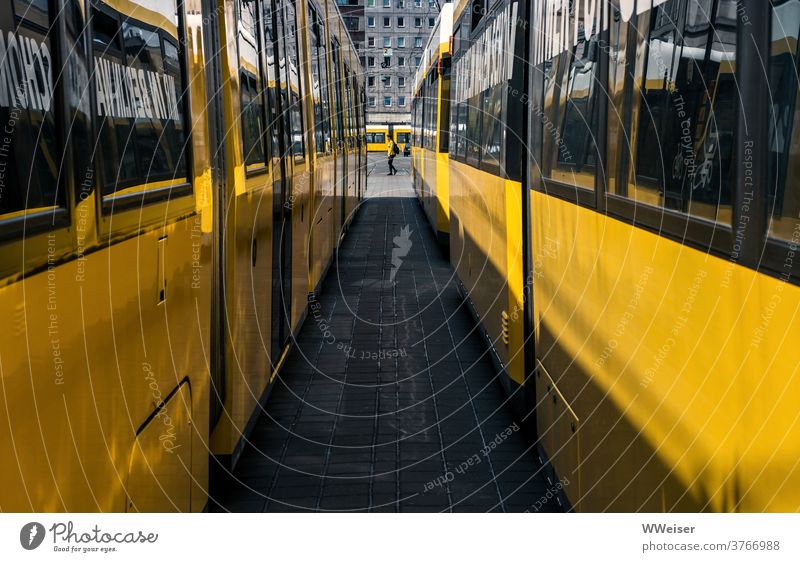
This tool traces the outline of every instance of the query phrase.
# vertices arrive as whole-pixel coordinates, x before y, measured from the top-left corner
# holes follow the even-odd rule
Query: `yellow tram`
[[[408,143],[410,146],[411,138],[411,127],[406,125],[395,125],[393,128],[394,137],[393,135],[394,141],[399,145],[401,152]]]
[[[569,12],[560,0],[461,1],[454,10],[449,155],[450,255],[467,300],[480,322],[518,414],[537,432],[543,458],[563,480],[566,500],[573,509],[584,511],[797,511],[800,507],[800,420],[795,399],[800,393],[800,358],[793,338],[800,332],[800,183],[797,59],[800,15],[795,1],[769,2],[722,0],[656,0],[644,3],[579,0]],[[427,174],[436,126],[419,117],[423,95],[415,106],[415,187],[423,199],[431,190]],[[438,230],[440,217],[428,214]]]
[[[0,6],[0,119],[9,124],[0,152],[0,315],[7,320],[6,336],[0,340],[0,449],[1,511],[200,511],[207,503],[210,452],[217,467],[234,465],[263,398],[304,316],[309,292],[316,291],[365,186],[364,79],[358,56],[332,0],[109,0],[14,1]]]
[[[389,129],[388,125],[366,125],[366,140],[368,152],[381,152],[386,153],[389,136]]]
[[[451,75],[450,56],[450,43],[453,27],[453,3],[442,4],[441,10],[423,53],[422,60],[416,74],[412,104],[412,180],[414,189],[424,209],[439,242],[446,246],[449,242],[450,224],[448,162]]]

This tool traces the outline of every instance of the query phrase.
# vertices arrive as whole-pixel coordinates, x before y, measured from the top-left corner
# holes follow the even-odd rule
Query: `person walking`
[[[392,138],[390,136],[387,144],[388,150],[387,149],[389,171],[387,175],[393,175],[397,173],[397,169],[393,166],[393,161],[395,157],[399,152],[399,148]]]

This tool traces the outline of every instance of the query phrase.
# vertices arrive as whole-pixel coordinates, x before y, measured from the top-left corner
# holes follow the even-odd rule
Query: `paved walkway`
[[[237,511],[523,511],[542,504],[548,487],[529,440],[513,421],[485,347],[459,297],[449,262],[437,244],[411,189],[408,158],[397,158],[399,175],[386,177],[385,157],[372,164],[367,198],[343,244],[337,263],[331,269],[319,300],[311,305],[309,315],[231,479],[216,493],[211,509]],[[558,508],[551,500],[538,509],[544,511]]]

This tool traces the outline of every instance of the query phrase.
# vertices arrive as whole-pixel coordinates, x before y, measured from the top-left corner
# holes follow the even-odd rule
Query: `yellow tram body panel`
[[[521,351],[523,340],[522,291],[522,242],[520,198],[521,184],[477,169],[451,159],[449,163],[451,217],[450,260],[480,321],[511,380],[518,385],[524,383],[524,359]]]
[[[382,125],[367,125],[366,132],[367,130],[367,148],[368,152],[381,152],[388,155],[388,149],[387,145],[389,137],[389,130],[388,126]]]
[[[531,200],[533,257],[539,268],[534,285],[536,348],[542,365],[578,422],[576,432],[564,431],[548,447],[558,474],[580,481],[580,489],[569,497],[580,510],[795,511],[800,503],[800,427],[795,398],[800,392],[800,378],[790,335],[800,332],[800,288],[581,207],[534,191]],[[558,427],[545,396],[539,395],[539,427]],[[608,425],[594,420],[617,420]]]

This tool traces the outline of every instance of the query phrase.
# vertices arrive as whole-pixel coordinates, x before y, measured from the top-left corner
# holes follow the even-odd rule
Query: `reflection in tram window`
[[[309,32],[309,39],[311,51],[311,93],[313,106],[315,127],[314,132],[314,141],[316,153],[325,153],[325,133],[322,98],[324,85],[323,75],[324,61],[320,58],[324,56],[324,48],[322,44],[324,40],[324,28],[320,27],[319,17],[315,9],[309,4],[308,8]]]
[[[102,193],[106,196],[141,191],[144,186],[167,187],[187,182],[186,135],[183,102],[184,84],[178,34],[178,7],[175,1],[160,4],[158,22],[143,21],[112,9],[104,2],[97,0],[93,2],[94,75],[96,94],[96,111],[100,120],[98,149],[102,170]],[[138,4],[132,1],[132,14],[151,13],[147,10],[137,10]]]
[[[243,154],[245,166],[249,168],[256,168],[265,166],[266,154],[264,148],[264,113],[262,89],[261,67],[259,43],[259,32],[257,4],[256,0],[242,0],[240,4],[239,35],[241,116],[243,140]]]
[[[479,105],[480,95],[471,97],[467,102],[467,126],[465,138],[466,138],[466,163],[476,167],[480,167],[480,162],[481,148],[479,142],[481,138],[481,109]]]
[[[321,102],[320,109],[321,119],[317,128],[320,130],[321,143],[317,150],[328,153],[331,149],[331,132],[330,109],[327,54],[326,45],[326,35],[325,24],[315,12],[314,18],[318,23],[318,32],[319,42],[317,55],[318,65],[319,80],[321,88]]]
[[[426,98],[429,108],[426,112],[426,137],[425,148],[432,151],[436,151],[436,138],[438,115],[438,99],[439,77],[435,69],[432,69],[426,82]]]
[[[628,124],[631,146],[619,149],[622,154],[634,147],[627,185],[615,184],[616,193],[645,202],[726,224],[731,222],[731,189],[733,182],[733,143],[736,109],[735,68],[736,0],[671,0],[643,15],[638,23],[640,29],[649,16],[649,35],[647,43],[637,50],[637,84],[641,84],[641,91],[632,95],[632,122]]]
[[[275,22],[273,18],[272,3],[268,0],[261,1],[262,25],[266,58],[266,81],[267,87],[266,94],[267,98],[266,103],[268,112],[266,122],[266,127],[269,136],[267,141],[269,158],[274,160],[280,157],[279,116],[277,88],[277,78],[275,66],[276,39]]]
[[[303,127],[301,100],[301,84],[299,76],[299,69],[295,7],[293,0],[286,0],[283,4],[285,8],[286,36],[286,50],[288,63],[290,108],[290,117],[292,132],[291,142],[292,146],[292,153],[297,159],[305,156],[305,143]]]
[[[595,66],[598,55],[596,36],[588,38],[584,35],[583,23],[584,15],[583,10],[577,10],[579,23],[578,43],[573,47],[572,52],[564,55],[570,58],[566,79],[566,91],[562,90],[558,114],[561,120],[560,127],[559,146],[550,154],[556,163],[548,163],[548,170],[552,165],[551,177],[579,185],[581,187],[593,189],[595,168],[597,157],[596,143],[598,112]],[[574,26],[574,15],[569,22]]]
[[[449,130],[450,132],[449,122],[451,115],[451,107],[450,98],[452,85],[451,84],[451,66],[448,62],[443,69],[441,95],[441,114],[439,134],[439,145],[438,150],[441,152],[449,152]]]
[[[345,63],[344,72],[344,98],[345,110],[347,115],[345,123],[345,136],[348,147],[353,148],[352,123],[353,108],[352,103],[352,81],[349,66]]]
[[[498,84],[481,93],[483,122],[482,129],[482,148],[481,165],[483,169],[502,175],[502,171],[498,168],[502,165],[501,142],[504,125],[502,118],[502,107],[503,95],[506,91],[505,84]]]
[[[796,243],[800,240],[800,186],[796,180],[800,175],[800,111],[798,81],[798,41],[800,37],[800,0],[772,1],[772,27],[770,70],[770,87],[772,107],[769,123],[769,197],[767,205],[771,218],[769,228],[770,236]]]
[[[332,52],[331,60],[333,67],[333,78],[334,82],[332,86],[333,96],[333,100],[337,137],[337,144],[342,144],[344,136],[341,93],[341,85],[342,87],[340,64],[341,64],[340,55],[340,47],[338,41],[334,39],[331,46]]]
[[[12,3],[6,2],[0,4],[0,49],[4,54],[0,63],[0,119],[5,129],[5,141],[0,142],[0,219],[21,211],[64,206],[64,195],[58,188],[58,170],[61,159],[54,120],[53,47],[50,36],[45,31],[50,28],[47,1],[28,2],[17,0]],[[23,64],[27,55],[33,57],[33,64]]]
[[[613,9],[610,15],[609,56],[609,75],[608,79],[609,105],[607,134],[608,144],[608,157],[605,163],[607,167],[606,177],[608,192],[622,195],[626,194],[627,180],[624,176],[630,154],[628,144],[620,139],[629,138],[631,99],[633,95],[629,80],[629,76],[633,69],[631,62],[635,59],[636,39],[633,29],[624,22],[618,9]]]

